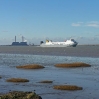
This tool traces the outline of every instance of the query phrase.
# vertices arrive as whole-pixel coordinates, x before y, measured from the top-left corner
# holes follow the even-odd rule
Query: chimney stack
[[[24,42],[24,37],[22,35],[22,42]]]
[[[15,43],[16,41],[16,35],[15,37]]]

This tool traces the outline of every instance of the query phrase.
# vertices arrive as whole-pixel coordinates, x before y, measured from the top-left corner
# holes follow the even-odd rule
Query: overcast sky
[[[36,44],[40,42],[42,39],[43,41],[46,39],[51,39],[55,41],[65,41],[66,39],[73,38],[81,44],[99,44],[99,0],[0,0],[0,45],[7,44],[11,44],[14,40],[15,35],[17,37],[17,41],[21,42],[21,37],[24,36],[26,41],[29,43],[33,43]]]

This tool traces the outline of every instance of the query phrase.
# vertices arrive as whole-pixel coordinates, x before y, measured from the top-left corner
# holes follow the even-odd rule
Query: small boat
[[[43,47],[76,47],[78,43],[73,39],[69,39],[71,40],[67,40],[63,42],[54,42],[51,40],[46,40],[45,44],[42,40],[40,46]]]

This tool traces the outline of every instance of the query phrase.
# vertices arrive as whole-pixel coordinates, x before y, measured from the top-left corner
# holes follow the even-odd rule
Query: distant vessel
[[[45,44],[42,40],[40,46],[43,47],[76,47],[78,43],[73,39],[69,39],[71,40],[67,40],[64,42],[54,42],[50,40],[46,40]]]
[[[15,37],[15,42],[12,42],[12,46],[27,46],[27,42],[24,42],[24,37],[22,35],[22,42],[16,42],[16,35]]]

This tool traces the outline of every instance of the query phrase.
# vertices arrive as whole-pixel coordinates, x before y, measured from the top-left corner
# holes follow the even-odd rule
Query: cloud
[[[76,23],[72,23],[72,27],[73,26],[77,27],[82,25],[83,22],[78,22]]]
[[[77,23],[72,23],[72,27],[73,26],[77,27],[81,25]]]
[[[72,23],[71,25],[75,27],[83,26],[86,27],[90,27],[99,28],[99,22],[97,21],[91,21],[89,22],[80,22]]]
[[[99,28],[99,22],[97,21],[90,21],[92,22],[88,22],[86,25],[86,26],[91,27]]]

